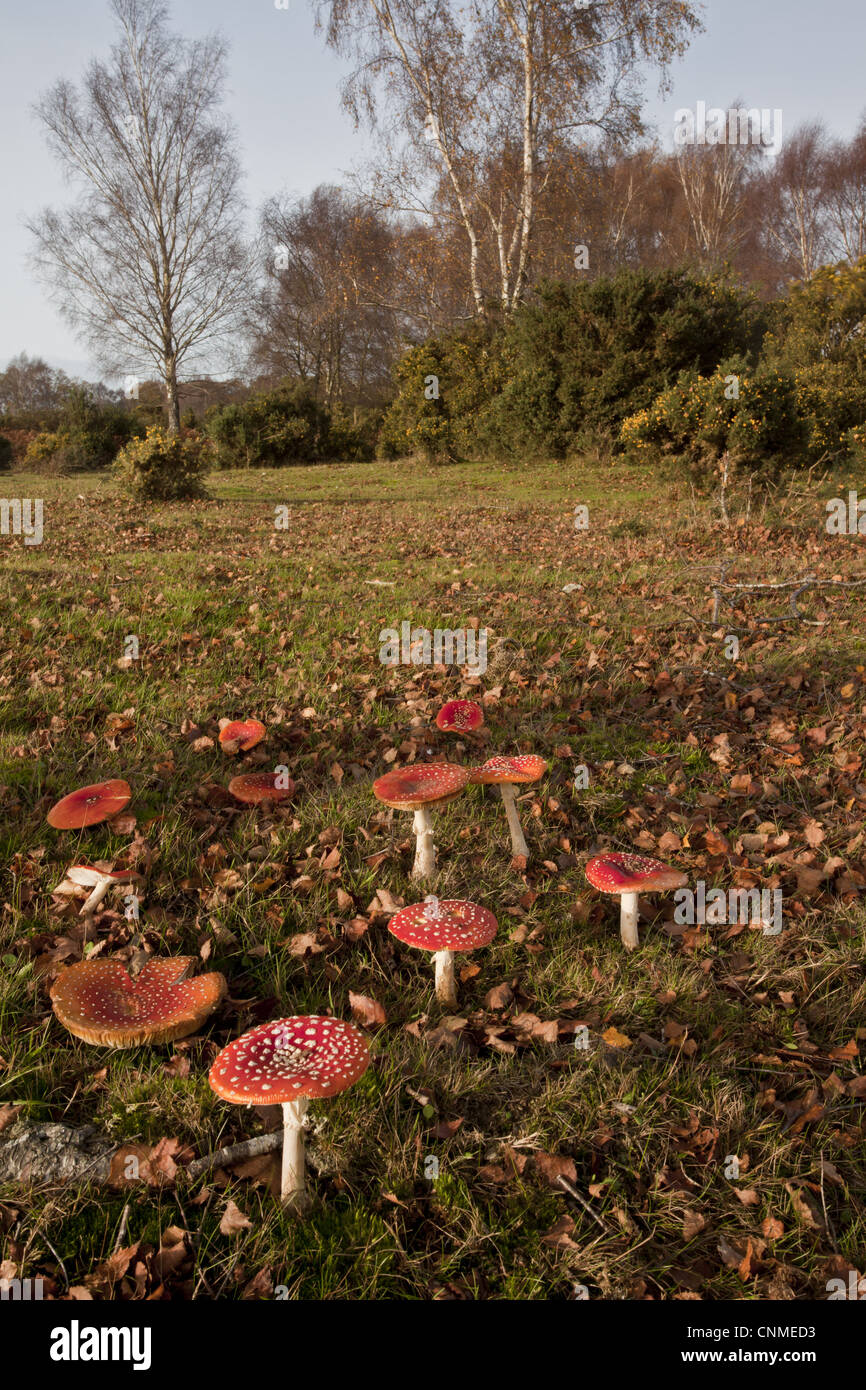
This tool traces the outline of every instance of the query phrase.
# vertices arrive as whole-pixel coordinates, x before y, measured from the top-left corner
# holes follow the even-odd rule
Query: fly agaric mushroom
[[[210,1069],[209,1082],[213,1090],[225,1100],[245,1105],[282,1105],[284,1123],[281,1195],[284,1204],[299,1208],[303,1205],[305,1192],[304,1120],[309,1099],[333,1096],[347,1089],[365,1072],[370,1060],[368,1045],[356,1025],[327,1016],[296,1016],[273,1021],[247,1032],[221,1050]]]
[[[621,896],[620,933],[623,944],[628,951],[636,949],[639,943],[638,930],[638,894],[673,890],[685,886],[688,881],[686,875],[653,858],[631,853],[610,852],[593,857],[586,865],[585,874],[590,884],[601,892]]]
[[[47,815],[48,823],[58,829],[77,829],[102,822],[118,813],[128,804],[132,794],[130,786],[125,780],[115,779],[81,788],[63,798],[50,809]]]
[[[454,953],[472,951],[490,943],[498,930],[497,918],[488,910],[467,900],[439,900],[431,895],[423,902],[405,907],[393,915],[389,922],[389,931],[406,944],[433,952],[436,997],[446,1008],[457,1008],[457,999],[454,972]]]
[[[538,755],[521,755],[516,757],[497,756],[490,759],[478,768],[471,770],[470,781],[475,784],[498,784],[505,810],[511,837],[513,855],[528,858],[529,852],[521,826],[515,800],[514,784],[533,783],[541,778],[547,767],[546,761]]]
[[[131,882],[140,879],[141,875],[134,870],[108,871],[86,864],[77,864],[66,871],[66,879],[78,886],[93,889],[81,908],[80,915],[86,917],[92,916],[96,908],[113,886]]]
[[[416,838],[416,852],[411,877],[418,879],[432,877],[436,867],[436,854],[429,808],[451,800],[461,793],[469,779],[469,771],[457,764],[439,763],[422,763],[394,770],[377,779],[373,784],[374,796],[395,810],[414,811],[413,827]]]
[[[260,721],[253,719],[228,722],[220,729],[219,742],[224,752],[232,755],[238,752],[246,752],[262,741],[266,733],[266,728]]]
[[[251,773],[235,777],[229,783],[228,790],[236,799],[246,804],[255,805],[265,801],[276,801],[288,799],[294,794],[295,782],[284,773]]]
[[[193,956],[148,960],[135,980],[120,961],[108,960],[81,961],[63,970],[51,987],[50,995],[56,1017],[69,1032],[86,1042],[116,1048],[165,1043],[193,1034],[217,1007],[226,992],[226,980],[217,971],[193,978],[184,977],[197,960]]]
[[[440,710],[436,718],[436,725],[441,731],[462,733],[466,732],[473,733],[483,726],[484,722],[483,710],[480,705],[472,701],[458,699],[447,702]]]

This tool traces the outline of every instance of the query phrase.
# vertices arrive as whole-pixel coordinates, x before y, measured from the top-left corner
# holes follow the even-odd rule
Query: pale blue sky
[[[173,27],[192,36],[219,29],[230,42],[229,110],[239,129],[251,210],[281,188],[306,194],[320,182],[338,182],[370,151],[366,135],[356,133],[338,105],[341,64],[325,47],[307,0],[290,0],[289,10],[277,10],[272,0],[172,0]],[[820,114],[837,134],[851,135],[866,107],[866,2],[853,0],[708,0],[704,7],[706,29],[673,71],[673,91],[660,101],[652,88],[647,110],[668,144],[675,110],[702,101],[723,107],[740,96],[750,106],[781,108],[787,131],[804,119]],[[2,192],[0,199],[0,368],[21,349],[81,374],[88,372],[86,354],[29,276],[24,262],[29,241],[22,220],[45,202],[63,203],[65,190],[29,109],[37,95],[57,77],[78,78],[91,54],[105,54],[113,32],[106,0],[0,0],[0,129],[3,133]]]

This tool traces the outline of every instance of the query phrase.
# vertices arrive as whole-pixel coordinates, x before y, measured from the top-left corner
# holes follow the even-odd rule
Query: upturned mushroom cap
[[[389,922],[389,931],[406,944],[433,952],[445,951],[468,952],[489,944],[495,938],[499,923],[493,913],[483,907],[465,900],[443,900],[438,902],[438,916],[431,910],[432,904],[426,901],[405,907],[392,916]]]
[[[226,751],[238,751],[245,752],[261,742],[267,732],[263,723],[254,719],[228,722],[220,731],[219,738],[220,745],[225,749],[225,745],[237,745]]]
[[[370,1059],[368,1046],[359,1029],[352,1024],[329,1016],[295,1016],[273,1021],[247,1032],[221,1050],[211,1068],[208,1079],[213,1090],[224,1099],[235,1103],[269,1105],[297,1100],[301,1097],[318,1098],[336,1095],[351,1086],[367,1069]]]
[[[473,732],[484,725],[484,714],[480,705],[472,701],[458,699],[447,702],[440,710],[436,718],[436,725],[440,730],[448,732]]]
[[[132,979],[122,962],[110,960],[82,961],[67,968],[58,976],[49,993],[58,1019],[68,1031],[85,1042],[119,1048],[172,1041],[194,1033],[215,1009],[226,992],[226,980],[217,971],[186,980],[179,977],[195,962],[194,956],[148,960],[136,979]]]
[[[236,799],[246,804],[257,804],[264,800],[278,801],[288,799],[295,793],[295,782],[290,778],[285,778],[279,773],[251,773],[235,777],[229,783],[228,790]],[[278,779],[288,782],[286,786],[276,785]]]
[[[632,853],[609,852],[599,855],[590,860],[585,867],[585,875],[592,886],[602,892],[615,895],[640,892],[668,891],[685,886],[689,880],[685,874],[653,858]]]
[[[137,871],[129,869],[125,870],[104,870],[88,864],[75,864],[66,871],[65,878],[78,886],[92,888],[104,879],[108,879],[116,883],[124,883],[134,881],[142,877]]]
[[[394,770],[377,779],[373,784],[374,795],[386,805],[399,810],[415,810],[422,806],[451,800],[461,792],[469,780],[469,771],[458,764],[442,763],[421,763]]]
[[[49,810],[46,821],[56,829],[76,829],[102,822],[118,813],[128,804],[132,794],[130,786],[125,780],[115,779],[80,788],[64,797]]]
[[[547,762],[541,756],[528,754],[513,757],[497,756],[490,759],[480,766],[470,771],[470,781],[475,784],[509,783],[516,784],[533,782],[541,778],[547,769]]]

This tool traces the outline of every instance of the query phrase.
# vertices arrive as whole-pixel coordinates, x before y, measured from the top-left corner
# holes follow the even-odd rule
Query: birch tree
[[[645,65],[665,71],[699,23],[688,0],[509,0],[451,0],[318,0],[318,12],[330,45],[357,64],[344,89],[344,102],[358,121],[366,120],[381,137],[382,159],[375,181],[386,205],[460,227],[464,239],[466,272],[476,313],[483,317],[491,300],[507,313],[524,297],[532,276],[533,238],[539,206],[559,154],[598,131],[623,140],[640,132],[641,78]],[[495,267],[492,276],[485,276],[485,262]]]
[[[178,379],[192,364],[213,361],[240,320],[252,265],[241,232],[240,174],[233,131],[220,109],[226,66],[226,48],[216,35],[189,42],[168,31],[166,6],[159,0],[110,0],[119,35],[107,61],[92,60],[79,88],[62,79],[47,92],[35,108],[51,149],[76,192],[76,201],[63,210],[45,209],[29,226],[35,240],[34,259],[63,315],[83,337],[106,372],[136,376],[155,373],[164,386],[167,423],[171,433],[179,429]]]

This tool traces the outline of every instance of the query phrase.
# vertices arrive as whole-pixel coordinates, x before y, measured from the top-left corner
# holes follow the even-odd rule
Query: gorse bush
[[[449,337],[433,338],[409,350],[394,368],[395,397],[384,418],[379,437],[379,455],[388,459],[414,454],[429,462],[454,461],[479,455],[492,447],[492,407],[506,380],[505,345],[501,334],[487,325],[477,325]]]
[[[716,472],[722,456],[727,453],[731,467],[764,479],[776,477],[781,470],[802,458],[808,435],[808,424],[799,412],[795,378],[763,365],[752,371],[741,361],[730,361],[711,376],[685,372],[673,387],[659,395],[651,405],[627,418],[621,425],[620,442],[626,451],[637,457],[674,458],[698,484],[707,484]]]
[[[0,435],[0,471],[8,471],[11,467],[14,453],[12,441],[4,435]]]
[[[207,415],[207,433],[215,445],[217,465],[224,468],[253,467],[277,467],[294,463],[310,462],[334,456],[331,450],[332,419],[308,388],[295,385],[255,395],[244,402],[211,409]],[[355,435],[344,425],[337,430],[337,441],[356,451],[364,448],[361,434]]]
[[[531,302],[519,307],[509,323],[434,338],[409,350],[395,370],[396,395],[384,421],[379,447],[386,457],[417,453],[430,458],[565,456],[591,440],[616,439],[623,419],[648,405],[686,369],[710,375],[722,360],[734,354],[755,361],[767,326],[766,313],[754,298],[721,281],[703,279],[681,271],[625,271],[592,282],[550,283],[538,286]],[[431,380],[438,381],[438,395],[431,394]]]
[[[810,462],[823,457],[846,456],[850,451],[849,432],[856,426],[866,423],[866,374],[855,373],[847,363],[823,361],[795,371],[798,408],[807,425],[807,451]]]
[[[495,412],[502,447],[513,454],[531,453],[563,458],[588,438],[617,432],[623,419],[649,404],[663,390],[672,386],[683,370],[710,375],[722,360],[735,354],[755,358],[766,328],[765,315],[755,299],[719,281],[702,279],[684,272],[631,270],[590,282],[542,285],[531,303],[519,309],[506,332],[507,349],[514,368]]]
[[[161,426],[151,426],[144,437],[131,440],[118,454],[113,466],[113,472],[122,489],[135,500],[173,500],[203,498],[208,496],[202,480],[213,464],[212,446],[209,441],[190,431],[171,435]]]
[[[144,433],[144,426],[135,413],[118,404],[97,402],[89,389],[83,386],[73,386],[58,416],[56,429],[43,431],[29,444],[25,458],[26,465],[65,474],[106,468],[128,440]]]

